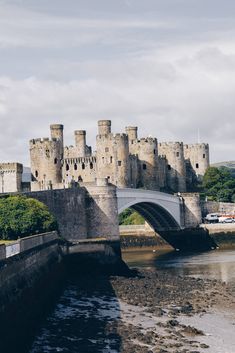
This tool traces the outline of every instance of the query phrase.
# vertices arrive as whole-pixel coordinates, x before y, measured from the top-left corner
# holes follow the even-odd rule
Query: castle
[[[51,138],[35,139],[30,140],[30,153],[32,180],[31,185],[31,191],[66,188],[74,184],[84,182],[88,183],[93,182],[98,178],[107,178],[109,182],[121,188],[141,188],[172,192],[183,192],[190,191],[196,180],[200,180],[209,166],[209,145],[204,143],[187,145],[180,142],[158,142],[156,138],[150,137],[138,139],[138,127],[126,127],[125,133],[112,134],[110,120],[99,120],[98,125],[98,134],[96,138],[96,151],[93,152],[91,147],[86,145],[86,131],[77,129],[74,133],[75,141],[75,146],[64,146],[63,137],[63,125],[57,124],[50,125]]]

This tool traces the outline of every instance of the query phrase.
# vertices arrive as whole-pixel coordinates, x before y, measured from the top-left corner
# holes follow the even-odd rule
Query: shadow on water
[[[87,262],[81,257],[74,256],[66,265],[68,276],[66,287],[57,302],[53,311],[42,324],[29,352],[29,353],[54,352],[85,353],[111,353],[109,352],[117,353],[121,352],[122,341],[118,331],[118,323],[120,319],[120,309],[118,300],[110,282],[110,278],[114,275],[119,274],[131,277],[132,273],[123,262],[118,269],[110,267],[105,271],[95,263]]]

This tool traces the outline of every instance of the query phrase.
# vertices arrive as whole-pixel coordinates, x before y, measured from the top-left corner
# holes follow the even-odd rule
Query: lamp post
[[[0,171],[1,179],[1,184],[2,188],[1,186],[1,192],[4,193],[4,171]]]

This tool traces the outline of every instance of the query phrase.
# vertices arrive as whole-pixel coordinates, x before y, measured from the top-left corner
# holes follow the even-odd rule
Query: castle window
[[[113,157],[111,155],[110,159],[110,163],[114,162],[113,161]]]
[[[86,169],[85,168],[85,164],[83,162],[82,164],[82,170]]]
[[[70,170],[69,169],[69,165],[67,163],[66,165],[66,171]]]
[[[78,182],[82,182],[83,180],[81,176],[79,174],[78,181]]]
[[[204,153],[203,156],[204,159],[206,157]]]
[[[75,162],[74,166],[74,170],[77,170],[77,164]]]
[[[90,165],[90,169],[93,169],[93,163],[91,161]]]
[[[54,159],[54,164],[57,164],[57,158]]]
[[[198,169],[199,168],[199,164],[197,162],[196,164],[196,168]]]
[[[109,148],[107,146],[105,149],[105,152],[109,152]]]
[[[38,177],[38,171],[36,169],[35,174],[35,176]]]
[[[155,148],[153,152],[154,152],[155,155],[156,153],[156,149]]]
[[[179,152],[176,152],[176,156],[179,157]]]
[[[168,167],[168,170],[171,170],[171,167],[168,163],[167,169]]]
[[[143,170],[146,170],[147,168],[147,166],[144,162],[143,166]]]
[[[118,161],[118,166],[121,166],[122,162],[120,161]]]
[[[50,153],[49,149],[46,149],[45,153],[46,151],[46,157],[50,158],[48,157],[50,157]]]

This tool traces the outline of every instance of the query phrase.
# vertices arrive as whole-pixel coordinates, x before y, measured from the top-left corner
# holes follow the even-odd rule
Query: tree
[[[235,202],[235,179],[232,174],[229,168],[223,167],[219,168],[213,167],[209,167],[204,175],[202,184],[205,194],[212,200],[224,202]]]
[[[55,219],[50,213],[47,206],[37,200],[23,196],[18,195],[16,196],[10,196],[6,198],[0,198],[0,239],[5,239],[12,240],[35,234],[42,233],[49,231],[55,230],[57,226]]]

